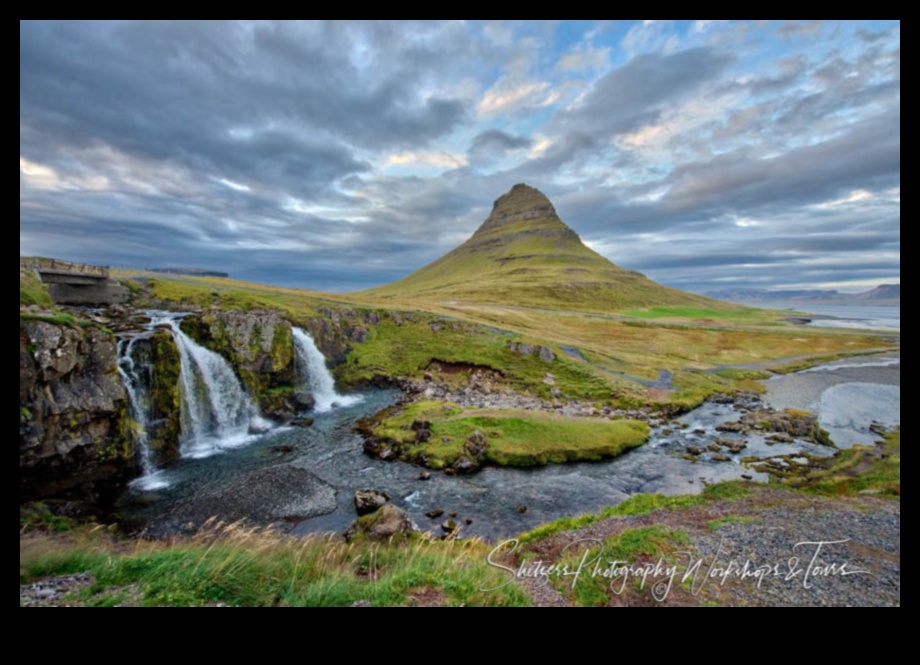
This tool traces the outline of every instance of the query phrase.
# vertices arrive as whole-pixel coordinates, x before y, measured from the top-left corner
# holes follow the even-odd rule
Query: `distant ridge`
[[[872,301],[883,300],[900,300],[900,284],[896,285],[882,285],[873,290],[860,294],[855,298],[862,300],[868,300]]]
[[[496,201],[490,216],[467,242],[438,260],[400,281],[365,292],[366,296],[395,300],[529,306],[592,312],[611,312],[659,306],[726,308],[724,304],[659,285],[639,273],[622,269],[584,245],[577,233],[563,223],[549,199],[538,190],[523,184],[517,186]]]
[[[224,278],[229,278],[229,274],[227,273],[204,269],[184,268],[162,268],[160,269],[150,269],[147,271],[159,274],[165,274],[183,276],[203,277]]]

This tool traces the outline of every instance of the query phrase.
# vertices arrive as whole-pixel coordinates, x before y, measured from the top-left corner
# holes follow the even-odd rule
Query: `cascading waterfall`
[[[149,336],[143,335],[120,341],[118,351],[118,370],[128,397],[131,416],[133,422],[132,435],[136,447],[139,452],[143,476],[135,482],[135,486],[145,491],[152,491],[165,488],[168,484],[157,470],[149,444],[150,413],[149,394],[149,383],[147,374],[135,361],[134,354],[138,341],[150,338]]]
[[[219,355],[197,344],[181,330],[179,317],[171,316],[160,322],[169,326],[180,353],[181,369],[181,414],[182,432],[181,451],[184,457],[200,458],[209,456],[223,449],[239,447],[250,442],[253,434],[265,433],[271,426],[259,416],[259,412],[226,360]]]
[[[362,398],[358,396],[342,396],[336,392],[334,379],[326,365],[326,359],[316,345],[312,337],[302,329],[294,328],[293,332],[296,354],[299,384],[303,390],[311,392],[315,401],[315,412],[320,414],[329,412],[335,408],[346,408],[362,402]]]

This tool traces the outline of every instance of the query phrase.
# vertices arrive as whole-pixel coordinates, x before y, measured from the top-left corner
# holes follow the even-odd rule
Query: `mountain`
[[[837,290],[796,290],[774,291],[763,289],[731,289],[705,293],[706,297],[732,302],[786,300],[827,300],[839,298],[840,294]]]
[[[659,285],[639,273],[622,269],[584,245],[579,236],[561,220],[549,199],[539,191],[526,185],[518,185],[497,201],[490,216],[467,242],[438,260],[397,282],[361,294],[377,298],[446,303],[513,305],[592,312],[610,312],[658,306],[725,308],[724,304]]]
[[[855,299],[864,300],[900,300],[900,284],[896,285],[882,285],[870,291],[857,295]]]

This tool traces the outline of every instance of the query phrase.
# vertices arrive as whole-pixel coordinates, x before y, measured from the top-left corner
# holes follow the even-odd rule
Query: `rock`
[[[767,437],[766,440],[768,443],[777,444],[793,444],[795,440],[791,435],[784,433],[779,433]]]
[[[728,423],[721,425],[715,429],[719,432],[728,433],[742,433],[745,431],[745,427],[739,422],[735,423]]]
[[[473,460],[480,461],[485,457],[489,447],[489,441],[485,434],[480,431],[475,431],[468,439],[464,446],[464,450]]]
[[[364,516],[372,514],[379,510],[390,501],[390,497],[385,493],[374,490],[359,490],[355,496],[355,506],[359,516]]]
[[[440,323],[432,323],[431,325],[430,323],[430,328],[433,333],[437,334],[441,333],[444,329],[444,325]]]
[[[427,517],[432,520],[436,520],[439,519],[445,515],[445,510],[435,510],[426,514],[426,518]]]
[[[665,429],[660,433],[665,437],[669,437],[673,435],[674,431],[670,429]]]
[[[432,426],[429,421],[416,420],[412,425],[411,430],[417,432],[423,430],[430,430]]]
[[[479,465],[468,457],[462,457],[456,461],[451,470],[457,475],[468,475],[474,473],[480,469]]]
[[[455,512],[453,512],[449,514],[449,516],[450,518],[455,520],[458,519],[459,515],[459,513]]]
[[[730,452],[737,455],[747,449],[748,445],[745,441],[726,439],[721,439],[715,442]]]
[[[740,425],[750,431],[764,431],[788,435],[796,439],[800,439],[827,446],[833,446],[829,434],[821,427],[817,416],[805,411],[789,410],[780,412],[766,409],[762,409],[746,415],[740,420]]]
[[[703,449],[696,447],[688,447],[686,450],[687,453],[692,456],[697,457],[701,456],[704,452]]]
[[[735,400],[732,396],[721,394],[716,394],[718,395],[713,395],[706,399],[708,402],[719,405],[726,405],[733,404]]]
[[[706,434],[706,431],[701,429],[698,429],[693,431],[693,434],[698,436],[702,436]]]
[[[404,324],[403,318],[397,314],[393,314],[392,319],[397,327],[402,327]]]
[[[465,525],[468,527],[472,526],[474,524],[474,520],[472,519],[466,519],[465,521]]]
[[[546,375],[543,380],[543,383],[548,386],[554,386],[556,385],[555,378],[552,374],[546,374]]]
[[[277,446],[271,447],[271,451],[278,454],[288,455],[294,453],[294,447],[287,445],[281,445]]]
[[[458,530],[458,525],[452,520],[442,523],[442,529],[447,536],[455,534]]]
[[[298,392],[293,397],[293,404],[296,409],[303,411],[309,411],[314,409],[316,404],[314,396],[310,393],[304,392]]]
[[[372,604],[368,601],[360,601],[355,603],[350,607],[355,608],[373,608]]]
[[[527,506],[520,506],[517,511],[520,515],[525,515],[527,514],[529,510]]]
[[[430,481],[432,476],[429,472],[425,471],[420,474],[419,479],[420,481],[425,482]]]
[[[541,360],[545,363],[549,364],[553,363],[557,360],[557,356],[552,350],[546,347],[541,347],[539,351],[539,356]]]
[[[359,326],[352,329],[350,336],[351,341],[362,344],[365,343],[368,334],[368,330],[364,326]]]
[[[432,437],[432,432],[429,430],[418,430],[416,434],[416,442],[420,444],[426,443],[430,441]]]
[[[731,461],[731,458],[723,454],[715,455],[711,458],[713,462],[722,463],[726,463]]]
[[[707,448],[708,451],[714,453],[720,453],[722,449],[722,447],[717,443],[716,443],[709,445]]]
[[[304,428],[308,428],[312,427],[315,423],[314,418],[295,418],[289,423],[293,427]]]
[[[746,481],[753,481],[754,479],[754,477],[749,475],[742,475],[742,479]]]
[[[407,512],[388,503],[377,512],[359,519],[351,526],[344,536],[348,543],[364,540],[375,542],[386,542],[408,538],[412,535],[422,533]]]

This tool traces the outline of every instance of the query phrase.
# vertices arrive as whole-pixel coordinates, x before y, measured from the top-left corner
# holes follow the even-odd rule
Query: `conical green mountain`
[[[517,185],[495,203],[492,214],[468,241],[440,259],[398,282],[369,291],[367,295],[389,299],[444,303],[485,304],[549,308],[593,312],[612,312],[656,306],[719,307],[723,304],[659,285],[639,273],[622,269],[584,245],[579,236],[560,220],[550,200],[538,190],[525,185]]]

